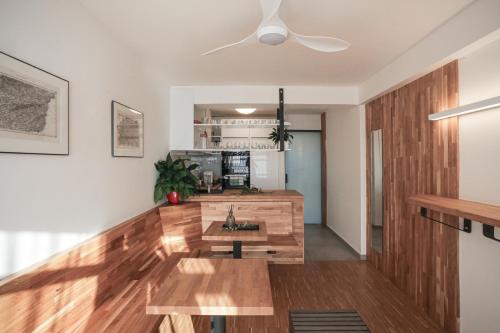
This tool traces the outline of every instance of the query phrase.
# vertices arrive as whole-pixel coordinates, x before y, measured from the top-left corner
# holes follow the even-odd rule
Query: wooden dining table
[[[146,307],[146,314],[151,315],[204,315],[212,317],[213,333],[225,332],[226,326],[225,316],[270,316],[274,314],[273,302],[267,261],[263,259],[245,259],[237,260],[231,259],[185,258],[180,260],[176,267],[170,273]]]
[[[253,221],[250,223],[259,225],[259,230],[239,230],[231,231],[223,229],[224,221],[213,221],[202,236],[202,240],[207,241],[233,241],[233,259],[242,259],[242,241],[268,241],[268,236],[265,222],[261,221]]]

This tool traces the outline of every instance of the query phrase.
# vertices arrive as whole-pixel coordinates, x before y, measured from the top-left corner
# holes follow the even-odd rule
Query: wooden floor
[[[303,265],[269,265],[273,296],[275,315],[271,317],[228,317],[227,323],[229,332],[266,332],[273,333],[288,332],[288,309],[352,309],[357,310],[370,329],[372,333],[388,333],[392,332],[417,333],[445,332],[433,323],[425,313],[414,306],[411,300],[366,262],[344,261],[328,262],[307,262]],[[206,317],[198,317],[193,320],[198,332],[209,332],[209,323]]]

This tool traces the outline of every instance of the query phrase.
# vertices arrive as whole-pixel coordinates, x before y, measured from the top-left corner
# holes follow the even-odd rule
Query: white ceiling
[[[335,36],[351,42],[351,47],[347,51],[329,54],[316,52],[293,43],[288,43],[275,47],[260,44],[237,46],[207,57],[200,57],[201,53],[216,47],[239,40],[255,31],[261,19],[259,0],[76,0],[81,2],[92,14],[113,30],[114,34],[148,58],[163,66],[172,83],[178,85],[227,85],[231,84],[254,85],[358,85],[403,53],[407,49],[466,6],[471,0],[284,0],[280,15],[291,29],[302,34]]]

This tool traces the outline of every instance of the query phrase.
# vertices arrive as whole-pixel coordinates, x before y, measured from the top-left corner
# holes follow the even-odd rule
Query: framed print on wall
[[[112,156],[117,157],[135,157],[142,158],[144,155],[144,115],[140,112],[115,101],[112,101]]]
[[[1,52],[0,53],[0,153],[7,153],[69,155],[69,82],[48,72]]]

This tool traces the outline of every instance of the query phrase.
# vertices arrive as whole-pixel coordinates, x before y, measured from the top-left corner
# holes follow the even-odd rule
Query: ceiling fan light
[[[256,108],[236,108],[235,110],[240,113],[243,114],[250,114],[256,111]]]
[[[269,45],[273,45],[273,46],[281,44],[285,42],[287,38],[287,30],[280,26],[274,25],[269,26],[264,26],[258,30],[258,38],[260,42]]]
[[[268,45],[274,45],[272,46],[278,45],[283,43],[286,39],[283,35],[276,33],[271,33],[263,35],[260,39],[260,43],[261,42]]]

